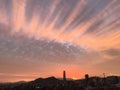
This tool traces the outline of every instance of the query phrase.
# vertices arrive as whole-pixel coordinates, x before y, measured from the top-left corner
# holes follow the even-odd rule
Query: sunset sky
[[[68,78],[83,78],[85,73],[87,73],[91,76],[102,76],[104,72],[107,75],[120,75],[120,0],[0,0],[0,82],[11,82],[24,80],[27,81],[32,80],[39,77],[43,77],[43,78],[51,76],[62,77],[63,70],[66,70]]]

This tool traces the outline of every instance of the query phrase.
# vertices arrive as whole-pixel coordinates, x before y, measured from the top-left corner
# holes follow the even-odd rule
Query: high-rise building
[[[89,79],[89,75],[87,74],[85,74],[85,79],[88,80]]]
[[[66,81],[66,71],[63,71],[63,80]]]

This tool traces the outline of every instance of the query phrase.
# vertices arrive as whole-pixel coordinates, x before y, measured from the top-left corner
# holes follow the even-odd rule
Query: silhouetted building
[[[85,80],[88,80],[89,79],[89,75],[87,74],[85,74]]]
[[[87,74],[85,74],[85,79],[86,87],[88,85],[89,81],[89,75]]]
[[[63,71],[63,80],[66,81],[66,73],[67,72]]]

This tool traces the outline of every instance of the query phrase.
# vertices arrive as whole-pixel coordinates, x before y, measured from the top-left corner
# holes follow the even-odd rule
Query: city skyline
[[[67,72],[67,78],[83,78],[87,72],[90,76],[102,76],[104,72],[107,75],[120,75],[119,69],[120,59],[120,0],[88,0],[0,0],[0,82],[10,82],[19,81],[23,80],[28,81],[32,80],[38,77],[48,77],[50,76],[61,77],[63,69]]]

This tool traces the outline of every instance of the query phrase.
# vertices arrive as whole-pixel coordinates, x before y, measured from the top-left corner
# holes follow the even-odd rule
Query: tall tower
[[[66,81],[66,71],[63,71],[63,80]]]

